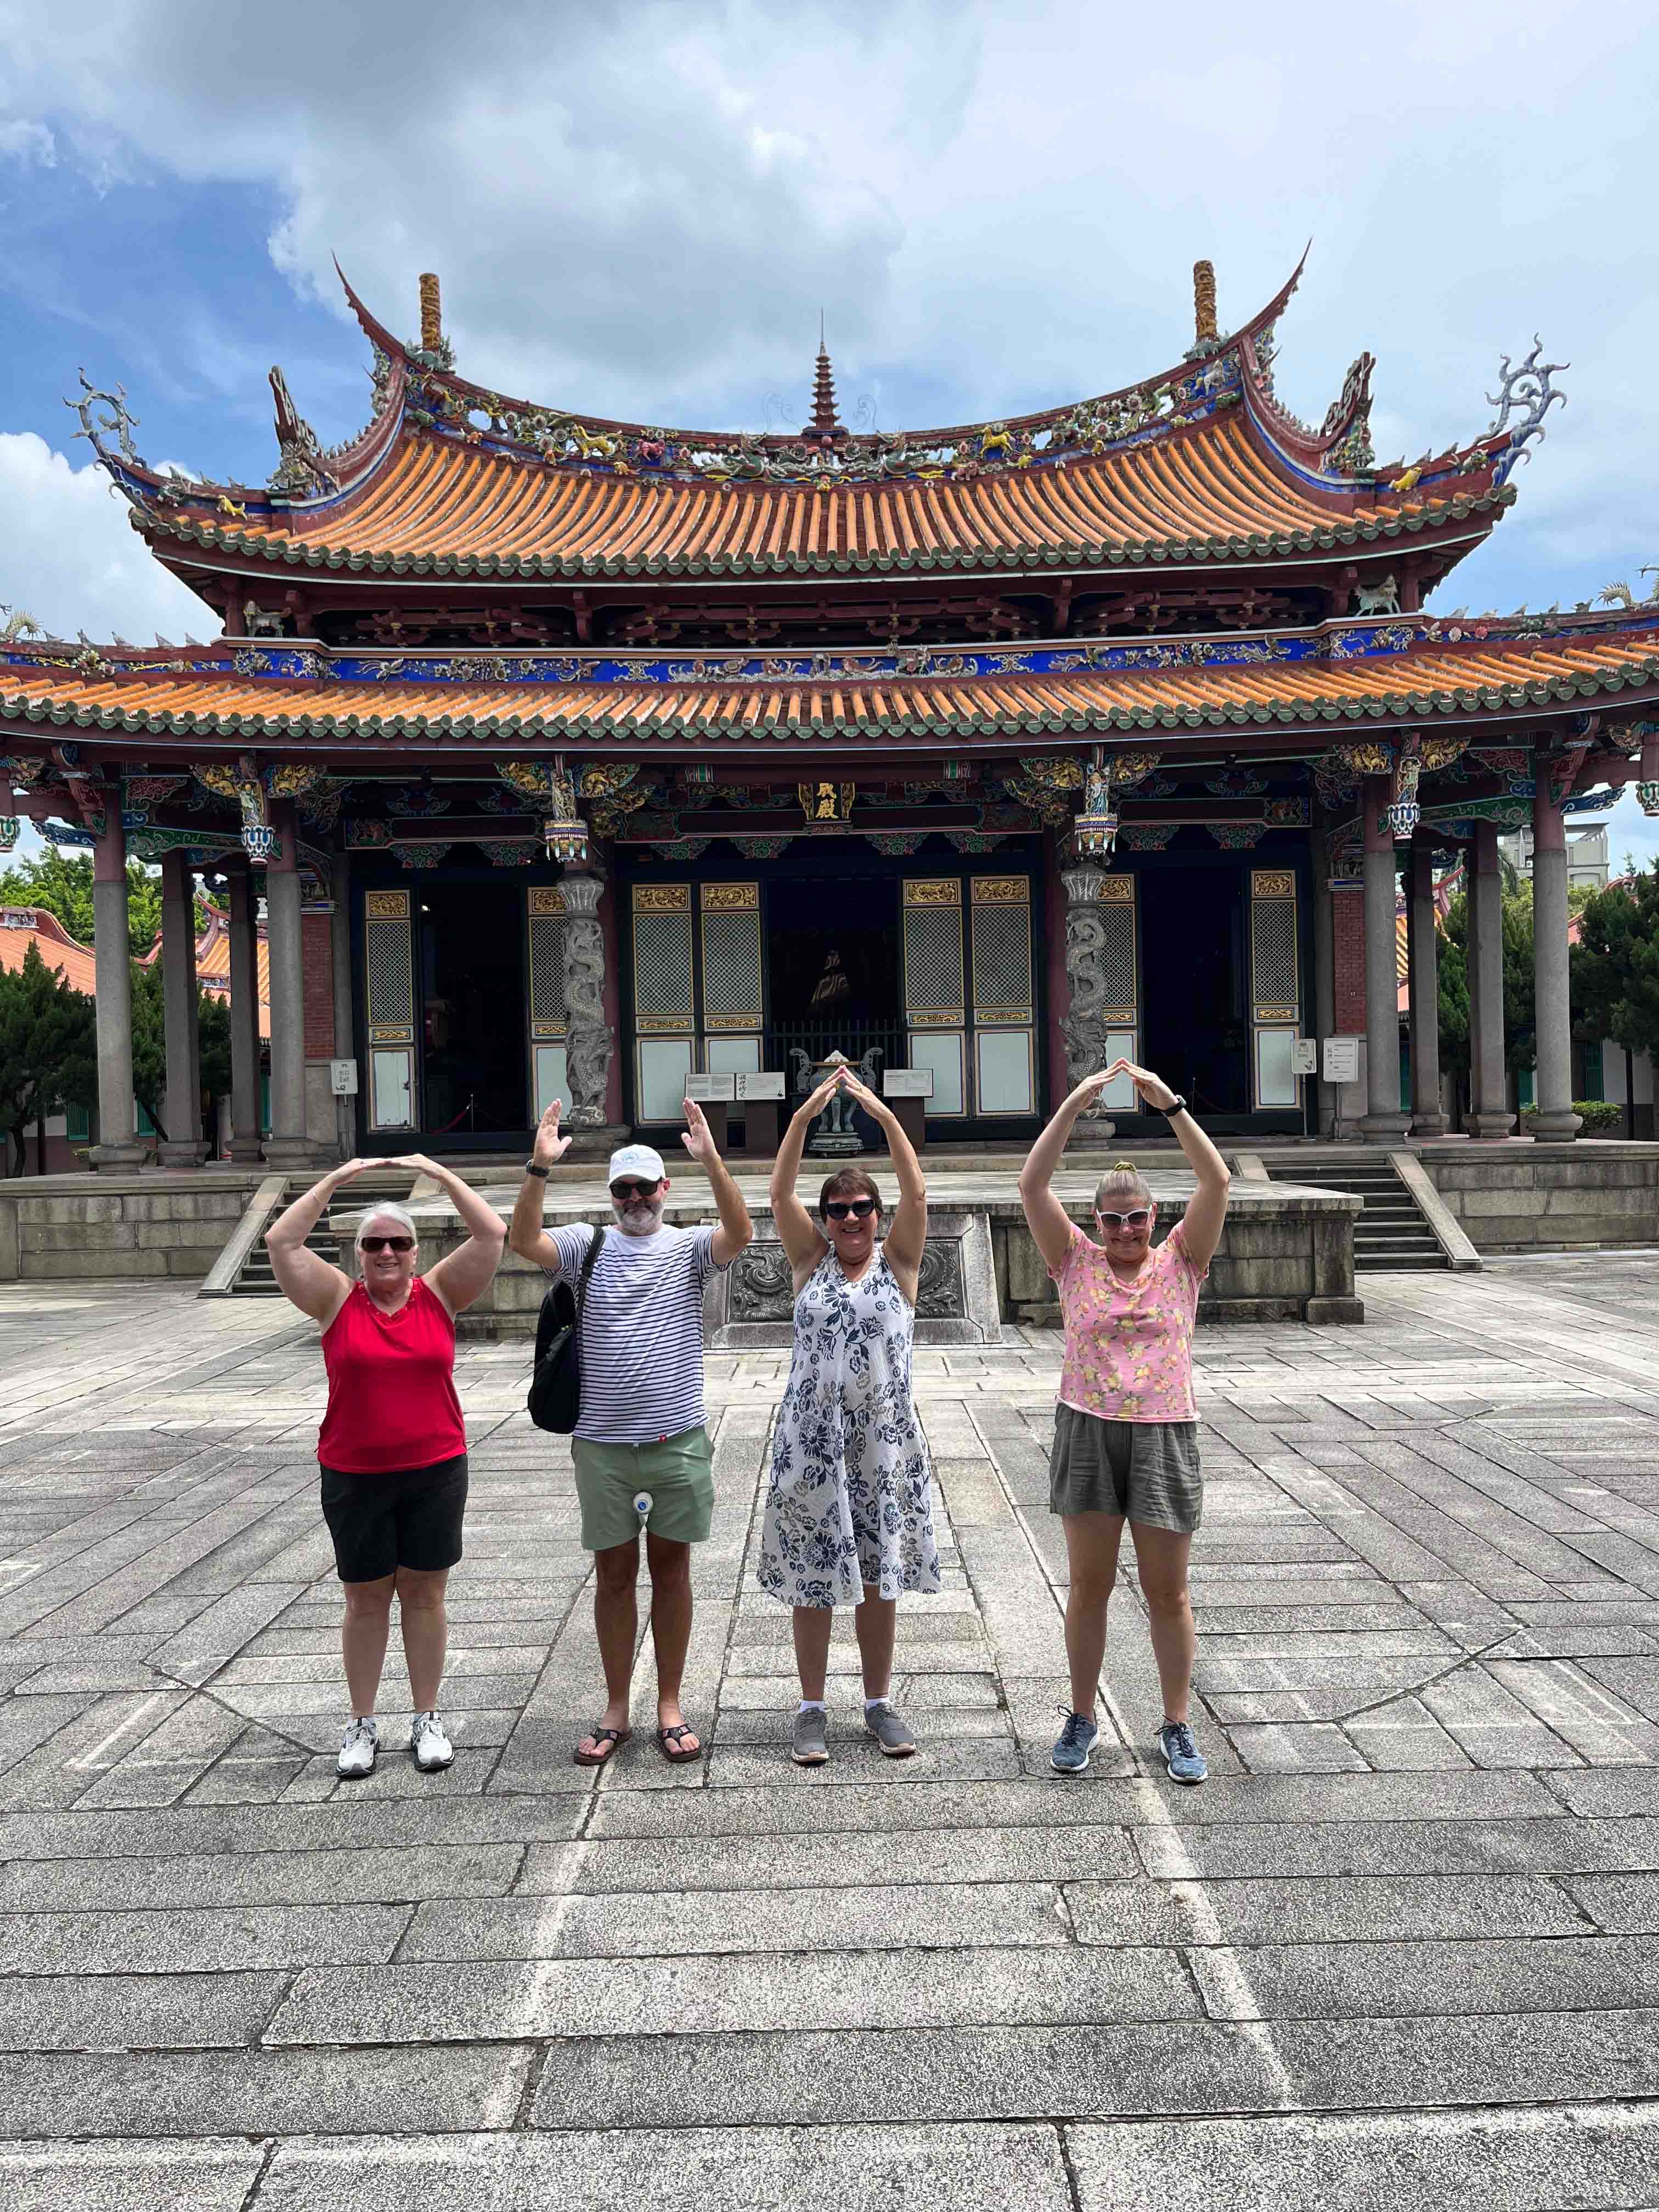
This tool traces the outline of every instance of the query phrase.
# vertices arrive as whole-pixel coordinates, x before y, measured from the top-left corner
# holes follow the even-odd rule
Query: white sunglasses
[[[1141,1207],[1122,1214],[1113,1212],[1102,1212],[1097,1208],[1097,1218],[1103,1228],[1107,1230],[1139,1229],[1148,1222],[1152,1217],[1152,1208]]]

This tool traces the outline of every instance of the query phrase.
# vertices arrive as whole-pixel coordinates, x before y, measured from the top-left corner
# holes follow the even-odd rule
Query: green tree
[[[163,1139],[170,1136],[162,1119],[161,1106],[166,1093],[167,1067],[164,980],[160,960],[147,966],[134,963],[131,969],[131,1040],[134,1097]]]
[[[52,848],[0,872],[0,904],[40,907],[53,914],[78,942],[90,946],[94,937],[92,855],[83,851],[73,852]],[[141,861],[128,860],[129,939],[131,953],[136,957],[149,951],[161,927],[160,881]]]
[[[90,1106],[96,1096],[96,1018],[91,1000],[71,988],[57,972],[46,966],[36,945],[30,944],[20,970],[0,970],[0,1121],[17,1147],[13,1174],[24,1172],[27,1124],[33,1120],[44,1138],[45,1116],[69,1104]]]
[[[1535,1063],[1535,992],[1532,888],[1504,863],[1501,893],[1505,1054],[1508,1066],[1530,1069]],[[1467,895],[1460,891],[1450,902],[1443,925],[1437,960],[1439,1036],[1442,1067],[1467,1083],[1470,1068],[1470,997],[1468,968],[1468,915]]]
[[[1659,861],[1651,867],[1636,873],[1629,885],[1599,892],[1583,909],[1580,939],[1571,955],[1570,988],[1576,1026],[1581,1037],[1610,1037],[1631,1053],[1659,1054]]]

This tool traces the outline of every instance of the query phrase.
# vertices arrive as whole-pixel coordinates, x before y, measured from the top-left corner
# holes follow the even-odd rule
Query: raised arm
[[[1231,1176],[1224,1158],[1185,1107],[1171,1117],[1170,1125],[1194,1171],[1197,1187],[1182,1221],[1183,1240],[1194,1266],[1200,1273],[1207,1267],[1218,1243],[1229,1201]],[[1147,1070],[1127,1062],[1122,1066],[1147,1104],[1159,1112],[1173,1103],[1176,1094],[1162,1079]]]
[[[390,1164],[423,1175],[437,1182],[449,1197],[469,1234],[467,1241],[441,1260],[426,1273],[425,1281],[453,1316],[466,1309],[483,1293],[499,1267],[507,1236],[507,1224],[491,1206],[459,1176],[423,1155],[401,1156]]]
[[[911,1305],[915,1304],[920,1268],[927,1237],[927,1189],[922,1167],[899,1119],[891,1108],[848,1069],[842,1070],[842,1088],[882,1129],[887,1139],[899,1188],[899,1201],[883,1241],[884,1254]]]
[[[688,1098],[683,1103],[689,1127],[681,1139],[686,1151],[708,1173],[720,1218],[712,1243],[712,1255],[717,1265],[726,1266],[753,1240],[753,1226],[743,1197],[720,1157],[700,1105]]]
[[[561,1264],[557,1249],[544,1227],[546,1174],[533,1174],[527,1167],[507,1234],[511,1250],[545,1270],[556,1271]],[[543,1114],[535,1133],[531,1157],[532,1164],[545,1170],[568,1152],[572,1139],[559,1133],[562,1102],[556,1098]]]
[[[1115,1061],[1111,1066],[1086,1077],[1062,1103],[1032,1147],[1018,1180],[1021,1202],[1034,1239],[1047,1266],[1057,1272],[1064,1264],[1073,1234],[1073,1224],[1050,1188],[1053,1175],[1060,1164],[1074,1121],[1117,1073],[1123,1063]]]
[[[332,1170],[290,1205],[266,1231],[264,1239],[276,1279],[282,1291],[300,1310],[327,1328],[350,1292],[350,1279],[344,1273],[307,1248],[306,1241],[326,1210],[335,1192],[370,1164],[366,1159],[354,1158]]]
[[[770,1176],[769,1194],[774,1218],[784,1249],[798,1282],[817,1264],[829,1247],[818,1227],[797,1195],[795,1188],[808,1129],[822,1112],[839,1083],[838,1074],[824,1081],[805,1100],[787,1125]]]

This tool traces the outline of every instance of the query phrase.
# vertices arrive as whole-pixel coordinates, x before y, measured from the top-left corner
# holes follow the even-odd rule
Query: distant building
[[[1609,873],[1609,838],[1605,824],[1567,833],[1569,887],[1607,888]],[[1528,826],[1499,839],[1499,851],[1523,878],[1530,880],[1533,871],[1533,831]]]

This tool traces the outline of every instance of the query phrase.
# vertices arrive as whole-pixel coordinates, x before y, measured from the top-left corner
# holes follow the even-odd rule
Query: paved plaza
[[[1045,1501],[1058,1339],[1009,1333],[1001,1349],[918,1353],[946,1589],[902,1607],[896,1694],[925,1743],[915,1760],[887,1765],[862,1739],[850,1621],[833,1646],[829,1767],[791,1766],[789,1619],[752,1582],[764,1449],[784,1355],[710,1357],[718,1495],[685,1693],[708,1756],[673,1771],[651,1741],[648,1643],[633,1741],[599,1775],[569,1761],[599,1698],[567,1446],[527,1424],[527,1345],[465,1345],[458,1367],[473,1449],[466,1558],[453,1579],[449,1774],[422,1778],[402,1752],[408,1690],[394,1658],[381,1705],[394,1747],[367,1784],[339,1784],[338,1594],[315,1492],[322,1375],[313,1329],[278,1301],[198,1302],[180,1290],[7,1285],[0,1306],[0,2198],[9,2208],[657,2207],[1251,2208],[1478,2205],[1481,2212],[1659,2205],[1659,1256],[1496,1265],[1481,1276],[1368,1276],[1363,1328],[1206,1328],[1197,1341],[1209,1493],[1194,1555],[1206,1789],[1179,1791],[1148,1756],[1159,1709],[1139,1599],[1125,1578],[1108,1654],[1116,1741],[1073,1782],[1047,1768],[1064,1684],[1064,1549]]]

